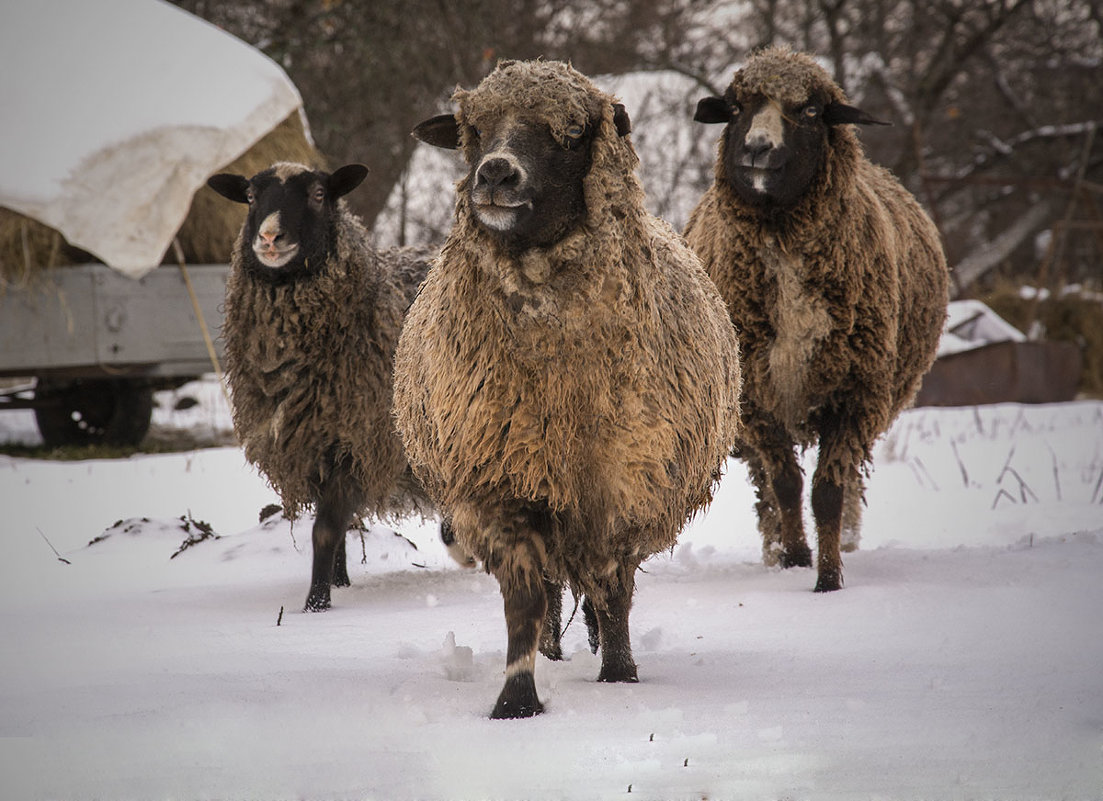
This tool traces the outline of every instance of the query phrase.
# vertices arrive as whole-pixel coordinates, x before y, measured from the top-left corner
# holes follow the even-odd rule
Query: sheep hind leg
[[[545,592],[547,599],[547,610],[540,640],[539,651],[548,659],[554,661],[562,661],[563,657],[561,641],[562,631],[562,605],[563,587],[558,583],[545,579]]]
[[[803,481],[800,468],[792,448],[788,447],[782,451],[782,458],[775,463],[774,469],[770,471],[772,478],[771,487],[778,506],[777,512],[781,531],[780,535],[781,545],[778,561],[783,568],[812,567],[812,554],[806,540],[803,526],[802,503]]]
[[[351,586],[351,582],[348,574],[347,565],[347,537],[340,537],[339,542],[335,550],[335,561],[332,585],[336,587],[344,587]]]
[[[745,461],[751,481],[755,489],[756,499],[755,508],[759,532],[762,538],[763,563],[767,566],[779,565],[782,553],[781,532],[781,522],[772,488],[764,465],[760,457],[748,448],[734,454]]]
[[[312,612],[325,611],[331,607],[331,587],[340,575],[337,564],[340,558],[344,581],[348,582],[347,563],[345,556],[346,534],[362,501],[361,493],[352,480],[344,471],[335,470],[329,479],[323,483],[316,506],[315,522],[312,530],[313,560],[311,584],[304,610]]]
[[[602,665],[597,680],[601,682],[621,682],[634,683],[638,681],[637,667],[633,659],[630,639],[629,616],[634,588],[634,565],[617,572],[622,574],[609,583],[599,604],[595,602],[594,609],[597,620]]]
[[[864,501],[864,489],[862,480],[859,474],[845,484],[841,523],[840,547],[842,552],[847,553],[856,551],[860,548],[862,508]]]

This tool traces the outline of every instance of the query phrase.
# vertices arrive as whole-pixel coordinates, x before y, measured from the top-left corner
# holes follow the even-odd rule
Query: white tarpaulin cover
[[[257,50],[191,14],[159,0],[0,0],[0,204],[59,230],[71,244],[88,251],[121,272],[138,278],[160,262],[187,213],[193,194],[210,175],[243,153],[302,104],[300,94],[280,67]]]
[[[947,317],[938,352],[939,357],[981,347],[988,344],[1006,341],[1022,342],[1028,339],[1023,333],[999,316],[988,306],[977,300],[951,301],[948,306]]]

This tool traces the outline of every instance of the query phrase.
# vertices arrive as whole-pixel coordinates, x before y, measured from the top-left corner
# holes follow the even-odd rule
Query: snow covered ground
[[[47,462],[0,456],[3,551],[0,617],[0,796],[13,799],[267,798],[342,799],[1101,799],[1103,792],[1103,403],[915,410],[904,415],[877,449],[861,551],[846,556],[846,589],[816,596],[813,571],[762,567],[745,470],[731,462],[715,504],[685,531],[675,551],[650,560],[639,580],[632,624],[639,685],[599,685],[580,619],[564,635],[569,662],[537,664],[537,682],[547,713],[533,720],[501,722],[486,719],[500,686],[506,640],[500,598],[493,578],[450,564],[430,523],[349,536],[351,588],[334,591],[335,608],[324,614],[302,614],[310,564],[309,521],[257,525],[257,511],[275,497],[232,446],[109,461]],[[158,411],[158,424],[226,430],[217,391],[186,412]],[[0,439],[34,441],[29,418],[0,414]],[[175,554],[196,527],[203,520],[220,535]]]

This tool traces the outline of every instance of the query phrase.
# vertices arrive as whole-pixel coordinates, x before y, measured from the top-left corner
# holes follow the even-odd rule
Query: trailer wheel
[[[106,444],[111,445],[137,446],[149,430],[153,404],[153,389],[145,382],[123,379],[77,379],[64,381],[39,378],[35,390],[35,400],[45,402],[34,409],[37,426],[47,446]]]

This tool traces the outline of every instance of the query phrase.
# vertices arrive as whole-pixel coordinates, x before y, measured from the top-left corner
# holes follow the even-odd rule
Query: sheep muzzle
[[[483,158],[474,172],[474,184],[470,195],[476,215],[483,225],[496,231],[508,231],[516,225],[524,211],[532,211],[533,204],[527,193],[529,185],[527,173],[519,161],[510,154],[498,150]]]

